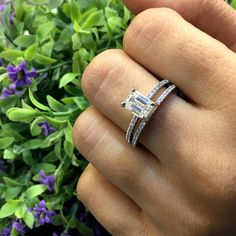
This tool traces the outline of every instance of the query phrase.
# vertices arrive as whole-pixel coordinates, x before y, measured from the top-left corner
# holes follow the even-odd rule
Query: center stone
[[[133,89],[131,93],[127,98],[122,104],[123,107],[130,111],[135,115],[142,119],[145,118],[147,118],[151,111],[154,109],[155,103],[151,100],[139,92]]]

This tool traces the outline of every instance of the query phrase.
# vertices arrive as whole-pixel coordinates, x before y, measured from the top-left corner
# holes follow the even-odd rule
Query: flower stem
[[[58,68],[65,65],[72,63],[71,59],[70,61],[68,61],[61,63],[58,64],[49,68],[38,70],[36,71],[39,73],[47,72],[47,71]]]

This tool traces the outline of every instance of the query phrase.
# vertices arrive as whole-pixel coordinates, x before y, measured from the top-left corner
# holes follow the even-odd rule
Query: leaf
[[[236,0],[234,0],[231,2],[231,6],[235,9],[236,9]]]
[[[41,139],[33,139],[29,140],[21,145],[24,149],[28,150],[32,150],[40,148],[42,144],[43,140]]]
[[[32,91],[31,90],[30,88],[29,91],[29,97],[31,102],[38,108],[45,111],[51,111],[50,108],[44,105],[37,101],[33,95]]]
[[[13,200],[9,201],[3,205],[0,211],[0,219],[3,218],[5,218],[14,214],[17,209],[17,208],[19,205],[19,200]]]
[[[35,42],[36,38],[34,35],[21,35],[17,37],[14,41],[15,44],[21,47],[25,47],[25,48],[30,46],[31,45]]]
[[[34,43],[34,44],[27,48],[27,50],[25,52],[25,57],[27,61],[31,61],[35,58],[37,51],[38,47],[38,43]]]
[[[37,53],[34,59],[37,63],[44,65],[52,64],[56,62],[57,62],[57,60],[43,55],[38,53]]]
[[[3,176],[3,179],[6,185],[9,186],[16,187],[25,185],[21,183],[16,181],[17,180],[10,179],[10,178],[5,176],[4,178]]]
[[[8,78],[8,73],[4,73],[0,75],[0,84],[4,79]]]
[[[34,217],[33,213],[28,210],[27,210],[24,215],[23,218],[23,219],[27,226],[31,229],[33,229],[34,221]]]
[[[66,153],[69,157],[72,157],[74,149],[74,145],[69,142],[66,140],[64,140],[64,149]]]
[[[100,10],[98,11],[97,11],[89,15],[87,19],[83,24],[81,28],[83,29],[87,29],[91,28],[95,26],[104,25],[105,21],[104,17],[103,12],[104,11]]]
[[[0,138],[0,149],[5,149],[11,145],[14,141],[14,137],[3,137],[5,138]]]
[[[44,170],[45,174],[54,172],[56,170],[56,166],[54,164],[48,163],[40,163],[36,165],[33,167],[33,170],[34,174],[37,174],[41,171],[39,170]]]
[[[46,39],[51,35],[49,35],[51,31],[52,31],[55,26],[54,27],[54,22],[49,22],[51,21],[47,22],[39,26],[38,30],[37,28],[36,36],[38,41],[41,42],[41,41]]]
[[[0,53],[0,58],[4,59],[11,62],[14,62],[18,59],[16,58],[22,57],[24,56],[24,52],[16,50],[14,50],[8,49],[10,50],[6,50]]]
[[[59,88],[61,88],[68,84],[69,83],[78,76],[80,75],[76,73],[68,73],[66,74],[62,77],[60,81]]]
[[[31,123],[30,127],[30,131],[32,136],[39,136],[37,135],[41,134],[42,131],[41,126],[40,128],[38,124],[46,119],[42,118],[44,117],[39,117],[37,118]]]
[[[33,158],[32,155],[31,151],[27,150],[22,153],[22,154],[24,162],[30,167],[34,165],[35,163]]]
[[[5,149],[3,155],[3,159],[8,160],[14,160],[16,157],[15,153],[10,149]]]
[[[59,102],[51,96],[49,95],[45,98],[47,98],[47,101],[51,109],[54,111],[60,112],[67,111],[66,107],[61,103]]]
[[[31,199],[40,195],[47,190],[47,186],[40,184],[36,185],[35,185],[28,188],[25,193],[25,197],[29,198]]]
[[[31,122],[32,119],[40,113],[36,110],[21,108],[12,108],[8,110],[7,113],[8,118],[12,121],[14,121],[27,122],[25,123]]]
[[[78,2],[74,1],[76,0],[71,0],[70,3],[70,8],[72,21],[79,21],[81,13],[80,15],[80,8]]]
[[[47,5],[50,10],[56,8],[60,7],[60,5],[65,1],[63,0],[48,0],[48,4]]]
[[[7,187],[7,188],[5,192],[5,200],[12,200],[16,198],[22,191],[23,187],[21,186],[17,187]]]
[[[68,121],[68,124],[66,128],[67,129],[64,129],[65,134],[65,138],[69,143],[73,144],[72,135],[72,127],[70,123]]]

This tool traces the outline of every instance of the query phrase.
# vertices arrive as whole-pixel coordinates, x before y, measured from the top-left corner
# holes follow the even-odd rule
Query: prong
[[[125,108],[126,104],[126,102],[122,102],[121,106],[124,108]]]

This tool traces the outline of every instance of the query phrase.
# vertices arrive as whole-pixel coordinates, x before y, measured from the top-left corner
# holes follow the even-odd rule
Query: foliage
[[[0,107],[0,229],[0,235],[13,235],[23,234],[21,225],[26,233],[43,225],[51,224],[55,226],[60,226],[60,231],[56,235],[64,231],[64,235],[72,234],[76,231],[83,235],[99,235],[99,227],[88,222],[88,212],[82,207],[76,196],[76,183],[87,163],[74,147],[72,140],[72,128],[76,119],[89,105],[81,89],[81,76],[85,68],[95,55],[109,48],[121,48],[123,34],[131,18],[129,11],[117,0],[7,0],[0,6],[0,88],[1,92]],[[38,221],[46,215],[36,215],[40,210],[40,203],[42,212],[53,212],[51,221]]]

